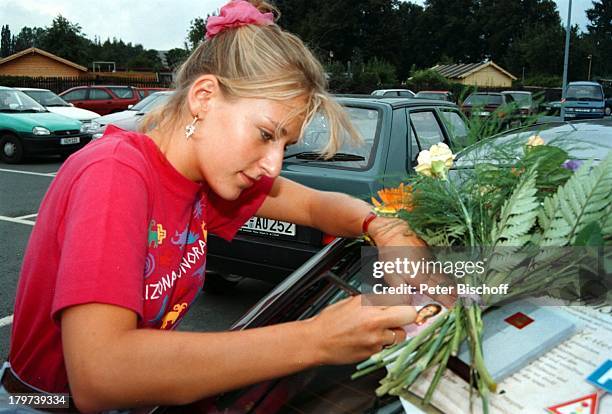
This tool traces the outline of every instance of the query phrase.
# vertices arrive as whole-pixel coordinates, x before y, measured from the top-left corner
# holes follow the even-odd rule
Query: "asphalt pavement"
[[[0,162],[0,362],[8,358],[14,301],[22,260],[29,237],[36,220],[38,209],[46,191],[62,164],[58,158],[49,157],[31,160],[19,165],[10,165]],[[225,330],[271,289],[271,285],[259,281],[247,279],[241,282],[232,290],[221,293],[213,293],[205,292],[194,304],[178,329],[192,331],[216,331]]]

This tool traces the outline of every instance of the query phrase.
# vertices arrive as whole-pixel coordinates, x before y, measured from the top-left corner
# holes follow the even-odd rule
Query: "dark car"
[[[566,120],[583,119],[604,118],[605,102],[603,88],[599,83],[593,82],[582,81],[580,82],[570,82],[567,86],[564,100],[562,100],[562,106],[564,110]]]
[[[418,91],[415,97],[420,98],[439,100],[445,100],[443,101],[453,102],[455,101],[453,95],[450,91]]]
[[[364,146],[354,146],[345,144],[333,158],[326,160],[321,158],[319,150],[324,147],[328,139],[327,124],[322,117],[315,118],[308,127],[300,143],[291,147],[286,153],[281,175],[307,186],[321,190],[343,192],[367,200],[381,188],[389,185],[404,177],[414,169],[418,152],[442,141],[450,145],[466,138],[467,132],[465,121],[455,104],[443,101],[403,98],[379,98],[368,96],[338,98],[339,102],[345,107],[353,123],[364,139]],[[209,244],[207,268],[211,274],[226,278],[230,275],[246,276],[277,283],[303,263],[333,238],[313,229],[275,220],[253,217],[239,232],[231,244],[211,234]],[[207,283],[215,279],[209,276]],[[230,277],[230,283],[238,280]]]
[[[82,86],[71,88],[63,92],[59,96],[63,99],[71,103],[77,107],[89,110],[97,113],[103,115],[128,109],[130,105],[134,105],[140,100],[140,96],[135,88],[128,86],[97,86]]]
[[[373,372],[357,380],[351,380],[350,376],[355,370],[355,364],[341,366],[321,367],[282,378],[261,383],[209,399],[207,409],[200,412],[218,413],[222,412],[237,413],[247,412],[258,414],[291,413],[356,413],[387,414],[404,412],[397,397],[390,396],[376,397],[375,389],[380,385],[378,381],[387,373],[381,369]],[[338,238],[320,251],[274,288],[232,326],[231,330],[242,330],[310,318],[326,307],[348,296],[352,292],[360,290],[362,279],[362,242]],[[482,155],[496,147],[496,141],[516,141],[520,146],[536,131],[547,143],[558,138],[582,144],[569,151],[573,159],[602,159],[612,148],[612,120],[560,122],[536,125],[494,137],[458,154],[459,161],[477,148],[483,149]]]
[[[487,118],[495,114],[501,119],[503,120],[510,116],[515,104],[515,100],[512,95],[492,92],[478,92],[472,94],[467,97],[461,106],[462,112],[469,118],[474,117]]]
[[[612,97],[607,97],[605,101],[605,106],[604,111],[606,116],[611,116],[612,114]]]

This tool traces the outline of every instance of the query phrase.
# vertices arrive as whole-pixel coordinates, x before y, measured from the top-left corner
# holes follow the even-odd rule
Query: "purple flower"
[[[576,160],[568,160],[562,164],[562,167],[571,171],[574,172],[582,165],[582,161]]]

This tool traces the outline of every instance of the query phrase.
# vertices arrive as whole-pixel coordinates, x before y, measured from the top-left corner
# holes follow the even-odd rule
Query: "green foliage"
[[[166,55],[166,59],[168,67],[172,69],[175,69],[187,59],[189,55],[189,51],[181,48],[174,48],[167,51]]]
[[[206,20],[210,17],[209,15],[205,21],[205,19],[198,17],[194,19],[190,22],[190,26],[188,31],[187,40],[190,50],[193,50],[204,40],[206,32]]]
[[[396,68],[392,64],[388,62],[383,59],[379,59],[375,57],[367,62],[364,67],[363,72],[373,74],[378,78],[377,84],[392,84],[397,83]]]

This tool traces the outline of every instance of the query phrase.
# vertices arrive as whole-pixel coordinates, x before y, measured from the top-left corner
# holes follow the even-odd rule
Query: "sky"
[[[88,38],[93,40],[95,35],[103,41],[114,37],[127,43],[140,44],[146,49],[166,50],[178,47],[183,47],[191,21],[196,17],[204,17],[224,5],[227,0],[60,0],[0,0],[0,25],[8,24],[12,34],[17,34],[23,26],[42,27],[50,26],[54,17],[61,14],[72,23],[77,23],[82,27],[82,31]],[[587,20],[585,10],[591,7],[591,0],[573,0],[572,11],[572,22],[579,24],[581,30],[586,30]],[[562,20],[566,20],[569,0],[555,0],[559,9]],[[424,0],[412,0],[416,3],[423,4]]]

